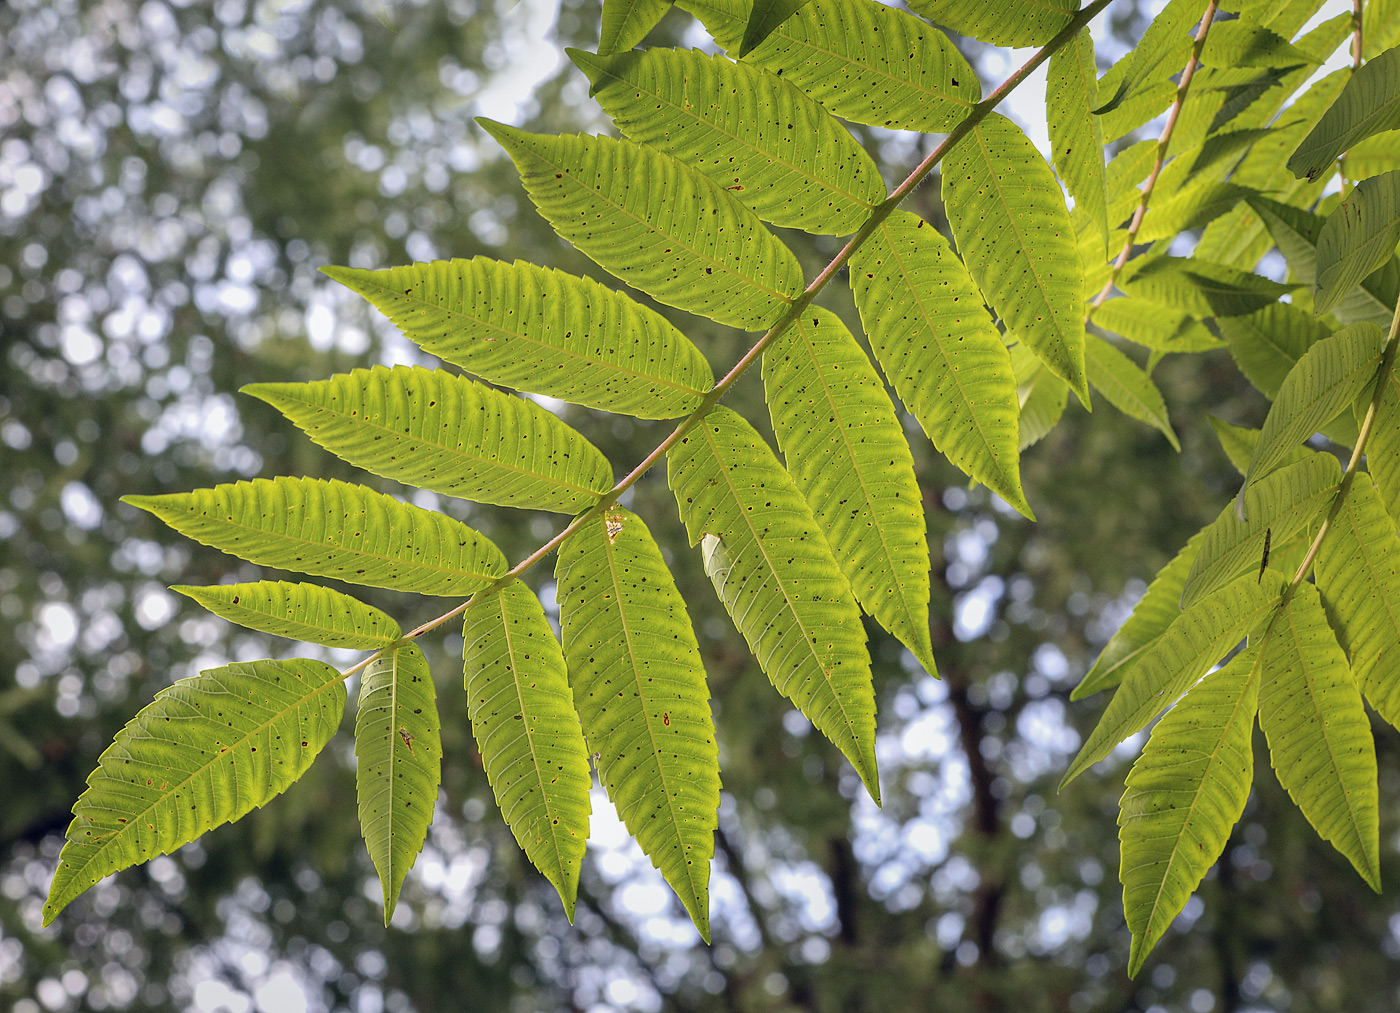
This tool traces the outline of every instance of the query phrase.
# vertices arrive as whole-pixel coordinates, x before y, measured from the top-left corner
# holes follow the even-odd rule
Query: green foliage
[[[595,281],[524,263],[456,259],[377,271],[328,267],[422,348],[483,381],[420,366],[363,369],[308,383],[263,383],[247,388],[348,464],[419,491],[571,516],[560,532],[513,567],[491,541],[454,517],[349,483],[287,476],[129,500],[188,536],[257,565],[459,601],[405,635],[391,617],[334,589],[268,580],[180,590],[223,617],[260,631],[371,654],[343,672],[306,660],[244,662],[175,683],[118,734],[76,805],[45,920],[103,876],[177,847],[263,803],[295,781],[341,723],[347,677],[362,672],[355,736],[361,828],[381,881],[386,923],[428,830],[443,774],[438,707],[419,639],[461,615],[467,715],[504,822],[573,916],[588,829],[590,749],[609,798],[706,939],[720,778],[717,738],[701,652],[668,559],[628,495],[663,457],[680,518],[718,597],[769,679],[846,758],[878,804],[876,684],[862,611],[907,646],[906,664],[935,672],[929,547],[913,422],[953,465],[1031,519],[1019,455],[1059,424],[1072,388],[1087,409],[1090,387],[1178,447],[1170,400],[1150,375],[1165,354],[1229,353],[1271,407],[1259,430],[1212,423],[1245,480],[1237,500],[1168,561],[1072,695],[1119,687],[1064,777],[1067,784],[1166,712],[1129,776],[1121,810],[1124,899],[1135,974],[1221,851],[1249,793],[1256,712],[1281,781],[1306,818],[1379,889],[1377,764],[1363,697],[1395,724],[1394,659],[1400,655],[1400,381],[1395,373],[1400,277],[1395,171],[1368,172],[1337,207],[1321,190],[1348,147],[1371,169],[1390,155],[1371,143],[1395,127],[1397,49],[1306,85],[1348,31],[1342,18],[1295,39],[1317,4],[1240,4],[1240,18],[1214,24],[1196,0],[1171,0],[1135,48],[1099,79],[1086,26],[1108,3],[926,0],[909,13],[867,0],[682,0],[733,58],[661,49],[633,52],[669,5],[607,0],[599,54],[571,53],[625,138],[538,134],[484,120],[555,233],[648,299],[760,336],[716,383],[709,361],[664,315]],[[604,454],[539,402],[512,392],[677,424],[618,479]],[[844,121],[948,135],[892,192]],[[1022,130],[993,109],[1033,68],[1049,60],[1051,158],[1076,206]],[[943,27],[995,44],[1046,46],[990,97]],[[758,363],[781,462],[751,420],[718,402]],[[852,238],[808,281],[790,241],[764,224]],[[523,578],[554,550],[562,646],[543,603]],[[846,268],[865,343],[818,299]],[[898,208],[937,167],[953,252],[931,211]],[[1162,136],[1130,144],[1105,166],[1102,151],[1171,105]],[[1086,324],[1150,349],[1147,370]],[[1290,269],[1283,283],[1253,270],[1276,247]],[[1309,450],[1320,434],[1351,454]],[[1197,229],[1192,256],[1171,241]]]

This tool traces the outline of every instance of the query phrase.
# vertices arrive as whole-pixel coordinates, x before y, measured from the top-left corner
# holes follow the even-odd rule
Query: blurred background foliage
[[[1128,753],[1058,796],[1053,786],[1102,702],[1068,703],[1068,692],[1154,573],[1225,501],[1237,481],[1210,434],[1205,412],[1257,426],[1265,410],[1221,351],[1159,366],[1184,452],[1104,407],[1091,416],[1076,408],[1022,463],[1035,526],[993,502],[914,439],[934,551],[936,682],[872,624],[886,805],[875,810],[846,766],[771,689],[714,599],[658,472],[632,494],[675,566],[705,652],[721,741],[724,787],[713,887],[714,946],[703,946],[675,901],[595,791],[595,830],[574,927],[496,815],[460,697],[460,635],[427,641],[444,711],[445,785],[429,840],[387,930],[356,820],[350,726],[288,796],[184,849],[103,882],[42,931],[39,912],[74,799],[113,733],[170,681],[230,660],[306,652],[223,624],[165,587],[257,578],[256,569],[176,537],[117,498],[274,474],[359,477],[237,388],[251,381],[318,378],[372,362],[429,361],[316,271],[325,262],[377,267],[447,256],[521,258],[597,274],[534,214],[509,163],[470,121],[478,113],[553,131],[607,129],[559,47],[596,42],[597,0],[370,0],[369,6],[315,1],[15,0],[0,6],[0,346],[0,1002],[16,1013],[69,1010],[735,1010],[1394,1010],[1400,976],[1400,911],[1393,892],[1376,898],[1309,829],[1266,774],[1223,859],[1135,983],[1123,974],[1129,940],[1118,899],[1115,812]],[[470,520],[517,560],[555,531],[561,519],[414,497]],[[559,407],[625,471],[656,444],[664,425]],[[1395,733],[1379,734],[1386,876],[1397,876]],[[747,339],[662,307],[725,370]],[[921,138],[862,132],[891,180],[919,158]],[[1145,26],[1145,12],[1123,2],[1100,34],[1101,59],[1120,55]],[[433,601],[359,590],[408,625],[433,616]],[[699,45],[704,37],[676,10],[653,39]],[[990,82],[1011,68],[1005,53],[967,44]],[[792,234],[804,266],[820,266],[836,246]],[[762,425],[756,374],[729,400]],[[916,208],[942,225],[932,186],[914,195]],[[548,568],[532,576],[549,603]],[[830,305],[852,319],[844,292]]]

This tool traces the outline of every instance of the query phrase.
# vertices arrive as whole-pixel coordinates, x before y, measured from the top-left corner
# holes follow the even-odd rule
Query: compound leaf
[[[717,406],[668,452],[668,476],[692,545],[703,543],[707,570],[720,598],[777,690],[793,701],[812,724],[848,757],[878,804],[879,791],[874,748],[875,711],[869,659],[860,614],[849,585],[802,494],[759,435],[739,414]]]
[[[469,717],[488,780],[501,813],[529,860],[557,890],[572,922],[580,869],[588,833],[590,775],[587,752],[567,677],[563,653],[540,603],[526,585],[517,580],[474,597],[464,617],[464,680]]]
[[[260,383],[242,389],[274,406],[319,444],[350,463],[379,476],[477,502],[571,513],[585,509],[613,485],[612,469],[600,451],[544,407],[440,370],[401,366],[390,369],[380,366],[310,383]]]
[[[1400,170],[1362,180],[1326,220],[1319,233],[1316,251],[1316,283],[1315,312],[1321,314],[1330,311],[1349,295],[1369,276],[1393,259],[1400,236]]]
[[[639,516],[615,506],[603,516],[592,519],[562,544],[556,571],[564,651],[586,741],[595,753],[599,775],[625,826],[679,896],[703,938],[709,939],[708,886],[720,789],[718,751],[704,670],[685,604],[653,538]]]
[[[381,648],[399,639],[402,633],[398,623],[385,613],[341,592],[311,584],[279,581],[259,581],[203,587],[179,585],[170,588],[189,597],[220,617],[248,628],[295,640],[331,647],[365,650]]]
[[[166,687],[122,729],[102,755],[78,801],[42,915],[48,925],[66,905],[106,875],[176,849],[217,826],[233,821],[284,791],[302,775],[335,732],[345,711],[346,693],[340,672],[323,662],[305,659],[249,661],[209,670]]]
[[[648,418],[673,418],[693,411],[714,382],[710,367],[698,349],[663,317],[595,281],[521,262],[509,263],[477,258],[419,264],[376,271],[339,267],[322,268],[326,274],[365,297],[422,348],[488,381],[586,406]]]
[[[254,563],[344,580],[350,583],[445,596],[465,596],[505,573],[506,561],[495,545],[471,528],[443,514],[413,506],[361,486],[308,478],[277,477],[222,485],[189,493],[123,497],[123,501],[152,513],[184,535]]]
[[[432,818],[441,777],[442,746],[435,693],[426,658],[416,644],[408,642],[385,651],[365,668],[361,683],[355,730],[357,799],[362,832],[382,885],[386,927],[392,917],[403,881],[423,845]]]
[[[910,450],[889,398],[869,359],[839,318],[825,309],[811,307],[764,353],[762,369],[766,398],[776,435],[790,474],[807,500],[862,608],[905,644],[928,672],[935,672],[928,617],[930,561],[920,494]]]

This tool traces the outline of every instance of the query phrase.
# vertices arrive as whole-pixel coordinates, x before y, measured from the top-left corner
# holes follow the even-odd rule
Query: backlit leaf
[[[898,394],[935,445],[950,461],[1028,516],[1032,515],[1021,488],[1018,465],[1016,388],[1006,347],[982,304],[977,288],[942,236],[922,219],[898,210],[879,226],[851,259],[850,282],[873,353]]]
[[[1158,352],[1198,352],[1220,347],[1222,343],[1196,317],[1144,299],[1126,297],[1109,299],[1094,311],[1091,322],[1099,328]]]
[[[1269,572],[1260,584],[1252,573],[1207,596],[1177,617],[1127,673],[1101,719],[1069,767],[1061,783],[1062,788],[1090,766],[1108,756],[1117,745],[1146,726],[1155,717],[1174,702],[1275,609],[1281,588]]]
[[[1195,258],[1181,258],[1159,255],[1143,257],[1130,262],[1124,271],[1119,285],[1130,295],[1137,296],[1197,315],[1209,317],[1229,317],[1250,313],[1274,302],[1283,294],[1299,286],[1276,283],[1258,275]]]
[[[488,381],[586,406],[648,418],[670,418],[690,413],[714,384],[709,365],[695,346],[658,314],[592,280],[520,262],[510,264],[479,257],[371,271],[341,267],[324,267],[323,272],[367,298],[422,348]]]
[[[668,476],[692,545],[704,543],[707,569],[718,595],[776,688],[795,703],[812,724],[847,756],[878,803],[879,794],[874,747],[875,711],[869,661],[860,614],[850,588],[804,498],[763,440],[741,416],[717,406],[668,453]]]
[[[1366,278],[1395,257],[1396,247],[1400,239],[1400,170],[1362,180],[1328,218],[1320,230],[1317,246],[1315,311],[1319,314],[1332,310]]]
[[[754,0],[751,12],[738,53],[741,58],[746,55],[810,0]]]
[[[436,698],[426,659],[418,645],[408,642],[384,652],[363,671],[355,728],[359,817],[366,844],[381,881],[385,907],[385,925],[390,923],[403,881],[423,845],[432,818],[441,778],[442,751]]]
[[[1180,447],[1169,420],[1165,403],[1160,392],[1150,378],[1124,353],[1107,341],[1097,337],[1090,337],[1086,345],[1086,367],[1090,383],[1118,410],[1155,428],[1163,434],[1178,452]]]
[[[737,327],[759,331],[772,324],[803,287],[801,272],[794,255],[763,227],[758,218],[715,181],[671,156],[633,142],[600,137],[531,134],[481,117],[477,120],[510,154],[534,203],[560,234],[601,266],[660,301]]]
[[[1340,155],[1356,143],[1381,132],[1400,128],[1400,46],[1386,51],[1365,62],[1347,81],[1339,96],[1289,158],[1286,166],[1298,177],[1315,178]]]
[[[1120,874],[1126,920],[1133,936],[1128,971],[1133,976],[1222,852],[1247,800],[1253,778],[1252,732],[1258,704],[1260,651],[1253,647],[1236,656],[1228,665],[1202,679],[1154,728],[1149,741],[1128,776],[1118,819],[1121,843]]]
[[[1018,343],[1009,349],[1013,373],[1016,379],[1019,408],[1018,447],[1021,452],[1045,437],[1058,423],[1067,405],[1069,388],[1065,382],[1045,367],[1041,360],[1023,344]]]
[[[642,40],[671,8],[671,0],[603,0],[601,15],[601,31],[597,54],[604,56],[633,49]]]
[[[203,587],[179,585],[170,588],[191,598],[220,617],[248,628],[300,641],[335,647],[364,650],[378,649],[399,639],[402,633],[397,622],[383,612],[341,592],[311,584],[276,581],[259,581]]]
[[[1387,514],[1377,492],[1364,475],[1359,475],[1344,499],[1327,536],[1323,539],[1316,560],[1316,582],[1331,624],[1350,659],[1352,672],[1362,693],[1383,718],[1400,728],[1400,681],[1395,676],[1400,657],[1400,544],[1395,521]]]
[[[824,309],[811,307],[764,353],[762,369],[766,398],[776,435],[790,474],[803,494],[863,609],[904,643],[929,673],[936,672],[929,629],[930,563],[921,496],[909,447],[884,387],[866,355],[837,316]]]
[[[1048,42],[1070,23],[1078,7],[1077,0],[914,0],[909,9],[931,21],[965,36],[995,45],[1014,47],[1041,46]]]
[[[947,131],[962,119],[981,97],[977,76],[952,41],[944,34],[904,12],[870,0],[811,0],[745,56],[745,60],[789,80],[841,118],[882,127],[923,131]],[[720,46],[733,52],[740,45],[748,20],[751,0],[681,0],[679,5],[701,20]],[[889,59],[889,53],[900,53],[900,59]]]
[[[1319,834],[1343,853],[1372,888],[1380,891],[1377,773],[1373,738],[1360,693],[1321,606],[1317,588],[1306,582],[1299,584],[1292,599],[1281,607],[1263,644],[1263,677],[1259,700],[1259,720],[1269,745],[1271,763],[1281,783]]]
[[[1053,165],[1079,209],[1083,208],[1099,231],[1107,248],[1109,223],[1108,219],[1103,141],[1099,120],[1091,111],[1097,104],[1097,74],[1093,42],[1089,29],[1085,27],[1077,32],[1072,41],[1051,56],[1047,75],[1045,99]],[[991,6],[975,1],[969,4],[983,10]]]
[[[445,515],[413,506],[366,488],[337,481],[280,477],[222,485],[189,493],[124,497],[123,501],[148,511],[187,537],[258,564],[344,580],[350,583],[453,597],[468,595],[506,572],[506,561],[495,545],[469,527]]]
[[[233,821],[284,791],[302,775],[335,732],[344,714],[346,693],[340,673],[323,662],[306,659],[249,661],[209,670],[166,687],[119,732],[89,776],[87,790],[79,797],[42,915],[48,925],[68,903],[110,873],[171,852],[217,826]]]
[[[685,604],[663,560],[661,551],[638,516],[616,506],[592,520],[562,544],[556,570],[561,628],[570,681],[588,745],[596,753],[598,773],[625,826],[679,896],[704,939],[709,940],[708,886],[720,789],[718,752],[704,669]]]
[[[1367,465],[1387,512],[1396,526],[1400,528],[1400,373],[1392,368],[1377,403],[1377,413],[1367,447]]]
[[[1059,185],[1035,147],[1009,119],[992,113],[949,152],[943,163],[943,194],[945,209],[961,256],[989,304],[1002,317],[1010,333],[1030,346],[1055,373],[1067,381],[1086,406],[1090,401],[1084,370],[1084,310],[1082,274],[1072,228]]]
[[[573,513],[586,508],[613,485],[613,476],[606,458],[590,443],[541,405],[438,370],[401,366],[390,369],[380,366],[310,383],[261,383],[242,390],[272,404],[322,446],[348,462],[379,476],[477,502]]]
[[[536,596],[518,579],[475,598],[464,616],[464,677],[468,714],[487,777],[502,815],[530,861],[556,889],[572,922],[580,868],[588,833],[590,775],[587,752],[566,675],[564,655]]]
[[[572,49],[569,56],[592,81],[594,96],[629,138],[672,155],[709,176],[764,220],[782,226],[836,234],[855,232],[885,196],[885,186],[872,159],[837,120],[790,82],[758,68],[693,51],[654,49],[605,60]]]

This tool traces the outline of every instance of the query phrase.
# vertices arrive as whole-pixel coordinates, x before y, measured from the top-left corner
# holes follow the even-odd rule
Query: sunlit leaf
[[[1118,410],[1155,428],[1162,433],[1177,451],[1181,449],[1170,423],[1165,403],[1160,392],[1150,378],[1124,353],[1107,341],[1092,336],[1086,343],[1086,365],[1089,382]]]
[[[357,485],[306,478],[277,477],[223,485],[188,493],[124,497],[123,501],[150,512],[184,535],[254,563],[343,580],[351,583],[433,595],[465,596],[505,573],[506,561],[494,544],[461,522]]]
[[[1253,777],[1252,732],[1257,708],[1260,677],[1258,648],[1252,648],[1236,656],[1228,665],[1204,678],[1156,725],[1143,752],[1129,773],[1118,819],[1121,843],[1120,871],[1126,920],[1133,936],[1127,971],[1134,976],[1222,851],[1247,801]]]
[[[910,9],[931,21],[965,36],[995,45],[1014,47],[1038,46],[1046,44],[1071,22],[1078,6],[1077,0],[913,0]]]
[[[765,229],[757,217],[710,177],[655,149],[624,140],[579,135],[559,136],[533,134],[480,117],[477,121],[503,145],[514,160],[532,200],[560,235],[608,270],[659,301],[737,327],[758,331],[772,324],[803,287],[801,272],[794,255]]]
[[[775,687],[795,703],[812,724],[847,756],[878,803],[879,793],[874,746],[875,706],[865,634],[852,591],[802,494],[758,434],[740,415],[717,406],[668,453],[668,476],[692,545],[704,543],[707,571],[720,598]]]
[[[943,194],[945,209],[959,252],[990,306],[1002,317],[1010,333],[1027,345],[1088,404],[1089,394],[1084,369],[1084,309],[1082,275],[1073,230],[1058,182],[1034,146],[1010,120],[992,113],[949,152],[943,164]]]
[[[1106,248],[1109,228],[1102,132],[1098,118],[1091,111],[1097,104],[1097,83],[1094,47],[1089,28],[1077,31],[1072,41],[1051,56],[1046,81],[1045,101],[1053,165],[1079,209],[1083,207],[1101,234]],[[990,6],[973,0],[969,5],[984,10]]]
[[[1377,772],[1371,728],[1355,681],[1323,611],[1316,586],[1303,581],[1293,597],[1280,608],[1263,644],[1263,678],[1259,699],[1259,720],[1269,745],[1271,763],[1281,783],[1322,838],[1336,846],[1375,891],[1380,892]]]
[[[878,362],[905,405],[940,451],[972,478],[983,483],[1029,517],[1030,508],[1021,489],[1017,453],[1017,411],[1015,382],[1005,344],[982,305],[981,297],[966,270],[934,228],[916,216],[896,210],[872,235],[851,260],[850,281],[865,329]]]
[[[1319,315],[1332,310],[1366,278],[1394,259],[1397,245],[1400,240],[1400,170],[1362,180],[1326,220],[1319,233],[1316,250],[1316,285],[1315,310]]]
[[[234,821],[284,791],[302,775],[335,732],[345,712],[346,692],[340,673],[324,662],[302,659],[244,662],[205,671],[166,687],[118,733],[88,778],[88,788],[78,800],[42,915],[47,926],[68,903],[110,873],[171,852],[213,828]]]
[[[566,675],[564,655],[537,598],[519,579],[476,597],[466,612],[463,629],[464,671],[467,711],[486,773],[500,811],[529,860],[557,890],[572,922],[580,869],[588,833],[590,775],[587,752]]]
[[[1195,258],[1181,258],[1157,255],[1140,258],[1130,262],[1119,284],[1130,296],[1138,296],[1180,310],[1206,317],[1231,317],[1253,312],[1277,300],[1279,296],[1299,286],[1277,283],[1258,275]]]
[[[403,881],[423,845],[436,803],[441,774],[442,749],[435,692],[425,656],[416,644],[409,642],[388,650],[371,662],[362,675],[355,731],[359,817],[369,854],[379,874],[385,905],[385,925],[391,921]]]
[[[177,585],[170,588],[191,598],[220,617],[248,628],[300,641],[335,647],[364,650],[379,649],[399,639],[402,633],[397,622],[383,612],[341,592],[311,584],[276,581],[253,582],[200,587]]]
[[[706,174],[766,222],[821,233],[847,234],[856,230],[885,197],[885,186],[872,159],[836,119],[789,81],[758,68],[693,51],[654,49],[605,60],[571,49],[570,58],[590,77],[594,96],[628,138],[668,153]]]
[[[478,257],[373,271],[339,267],[324,267],[323,272],[364,296],[425,350],[491,382],[579,404],[649,418],[670,418],[690,413],[714,384],[710,367],[694,345],[658,314],[594,281],[520,262],[510,264]]]
[[[587,743],[595,753],[599,775],[625,826],[676,892],[704,939],[709,940],[708,886],[720,787],[718,753],[704,670],[686,607],[657,545],[639,517],[617,506],[587,524],[561,546],[556,572],[562,634],[569,675]]]
[[[242,389],[276,407],[316,442],[348,462],[382,477],[478,502],[572,513],[585,509],[614,484],[607,459],[582,436],[541,405],[438,370],[402,366],[389,369],[380,366],[309,383],[260,383]]]
[[[910,449],[885,389],[866,355],[837,316],[824,309],[810,307],[764,354],[762,371],[766,398],[776,436],[790,474],[807,500],[862,608],[904,643],[928,672],[936,672],[929,627],[930,562],[921,497]]]
[[[601,15],[601,31],[597,54],[604,56],[633,49],[642,40],[671,8],[671,0],[603,0]]]
[[[1365,62],[1347,81],[1339,96],[1289,158],[1286,166],[1298,177],[1315,178],[1340,155],[1354,144],[1383,131],[1400,129],[1400,46],[1386,51]]]

